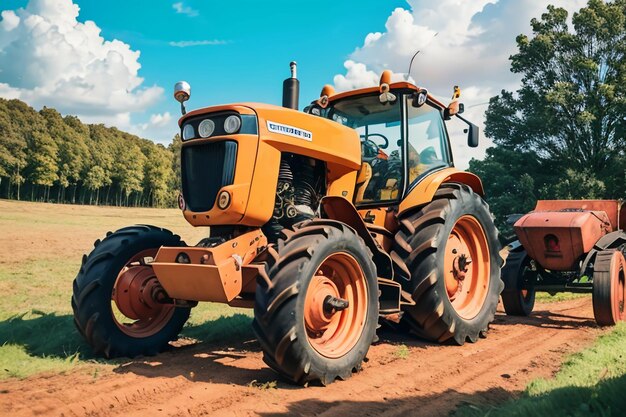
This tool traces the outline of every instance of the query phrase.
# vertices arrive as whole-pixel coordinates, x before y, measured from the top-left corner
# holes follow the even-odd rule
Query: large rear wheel
[[[375,266],[370,252],[362,240],[348,227],[338,222],[322,220],[314,220],[296,226],[294,234],[278,244],[279,259],[269,271],[271,282],[269,289],[264,280],[259,280],[256,297],[253,327],[263,349],[265,363],[292,382],[300,384],[318,380],[325,385],[333,382],[337,378],[348,379],[354,371],[358,371],[374,337],[378,315],[378,292]]]
[[[465,185],[447,184],[436,192],[432,202],[418,210],[406,214],[400,220],[400,229],[396,235],[392,253],[396,274],[401,277],[404,290],[412,294],[415,305],[407,307],[403,318],[417,334],[428,339],[443,342],[451,339],[460,345],[467,341],[474,342],[487,331],[489,324],[493,319],[503,284],[500,278],[500,268],[501,262],[497,232],[487,205],[482,198]]]
[[[623,253],[618,250],[605,250],[598,253],[595,259],[593,278],[593,295],[592,299],[595,319],[600,326],[609,326],[614,325],[618,322],[626,319],[625,308],[624,304],[626,293],[625,277],[626,263]]]
[[[161,246],[185,246],[179,237],[164,229],[148,226],[130,226],[110,234],[101,241],[96,241],[94,250],[83,258],[83,263],[73,285],[72,305],[76,327],[92,347],[95,353],[109,358],[123,356],[153,355],[165,349],[170,341],[175,340],[190,314],[190,308],[177,307],[163,302],[168,298],[149,264]]]

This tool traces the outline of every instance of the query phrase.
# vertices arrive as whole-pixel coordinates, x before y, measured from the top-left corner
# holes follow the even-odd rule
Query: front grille
[[[219,190],[224,186],[233,184],[237,152],[237,143],[233,141],[220,141],[194,145],[190,143],[182,148],[181,155],[181,167],[183,195],[188,209],[194,212],[204,212],[209,210],[213,207]]]

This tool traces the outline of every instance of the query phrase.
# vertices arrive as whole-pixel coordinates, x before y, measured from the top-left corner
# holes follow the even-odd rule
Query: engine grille
[[[213,207],[219,190],[224,186],[233,184],[237,152],[237,143],[233,141],[220,141],[218,142],[202,143],[195,145],[190,143],[182,148],[181,155],[181,169],[183,194],[188,209],[194,212],[204,212],[209,210]]]

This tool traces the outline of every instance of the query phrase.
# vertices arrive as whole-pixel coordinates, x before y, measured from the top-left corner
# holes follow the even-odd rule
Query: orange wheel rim
[[[321,264],[312,278],[307,289],[304,307],[304,322],[307,338],[311,346],[321,355],[328,358],[340,358],[349,352],[357,343],[362,333],[367,316],[368,297],[367,284],[363,271],[354,257],[347,253],[342,252],[329,255]],[[329,308],[327,301],[331,297],[337,300],[347,301],[347,307],[339,310]]]
[[[146,258],[152,258],[156,255],[157,249],[150,249],[139,253],[131,258],[120,271],[114,285],[111,298],[111,305],[113,321],[122,332],[129,336],[138,338],[149,337],[159,332],[169,321],[175,310],[175,306],[158,303],[154,297],[163,290],[157,280],[152,268],[143,261]]]
[[[611,274],[612,290],[615,295],[613,298],[613,315],[616,321],[621,320],[625,320],[626,316],[624,311],[625,293],[626,292],[625,277],[626,262],[621,252],[616,251],[611,260],[610,272]]]
[[[444,277],[446,292],[451,303],[458,315],[467,320],[476,317],[482,308],[486,299],[490,282],[490,256],[487,239],[484,230],[476,218],[466,214],[457,220],[449,236],[445,247],[444,264]]]

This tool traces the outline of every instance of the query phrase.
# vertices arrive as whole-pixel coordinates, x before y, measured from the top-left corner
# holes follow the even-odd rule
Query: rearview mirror
[[[473,147],[477,147],[479,143],[479,127],[475,125],[470,123],[469,125],[468,140],[468,146]]]
[[[480,131],[478,126],[475,125],[466,119],[461,116],[457,112],[456,116],[468,125],[468,129],[463,130],[468,133],[468,146],[473,147],[477,147],[479,143],[479,135]]]

